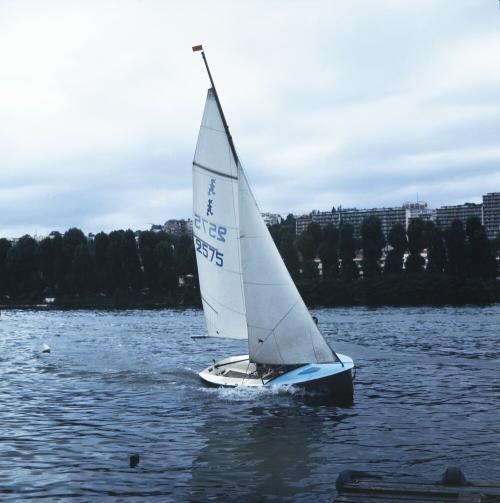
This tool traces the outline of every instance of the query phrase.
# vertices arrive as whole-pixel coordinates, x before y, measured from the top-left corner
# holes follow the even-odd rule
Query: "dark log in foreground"
[[[362,472],[348,470],[341,473],[336,481],[337,494],[333,503],[406,503],[439,503],[451,502],[464,503],[500,503],[500,483],[489,485],[476,485],[468,482],[459,468],[449,467],[438,482],[426,480],[403,478],[392,478],[382,477]]]

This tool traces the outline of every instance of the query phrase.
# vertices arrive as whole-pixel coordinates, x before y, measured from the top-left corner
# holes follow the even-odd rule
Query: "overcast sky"
[[[301,213],[334,206],[353,207],[396,206],[418,197],[433,206],[480,201],[483,193],[500,190],[500,8],[498,0],[246,1],[156,1],[152,0],[25,2],[0,0],[0,236],[10,237],[80,227],[86,232],[109,231],[118,228],[144,229],[171,218],[187,218],[191,213],[191,165],[208,83],[200,55],[191,53],[191,46],[203,42],[238,151],[262,211]]]

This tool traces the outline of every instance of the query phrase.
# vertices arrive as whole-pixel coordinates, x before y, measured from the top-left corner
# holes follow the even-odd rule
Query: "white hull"
[[[308,364],[298,366],[293,368],[285,367],[267,372],[257,373],[256,364],[249,361],[248,355],[242,355],[226,358],[203,370],[199,375],[206,384],[222,387],[235,387],[239,386],[256,387],[284,386],[289,385],[313,388],[319,387],[324,388],[329,392],[338,392],[345,394],[347,389],[352,391],[352,377],[351,373],[354,366],[353,360],[345,355],[337,354],[342,363]]]

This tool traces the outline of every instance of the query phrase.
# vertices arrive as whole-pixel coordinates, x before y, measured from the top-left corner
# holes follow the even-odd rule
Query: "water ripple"
[[[448,464],[461,465],[469,479],[479,482],[500,481],[500,423],[498,409],[500,390],[498,329],[500,325],[500,305],[483,308],[317,309],[322,331],[335,348],[353,356],[358,366],[354,403],[330,405],[315,401],[293,387],[267,390],[244,388],[223,390],[202,387],[196,373],[213,360],[246,351],[243,342],[190,338],[206,333],[202,313],[196,310],[134,311],[4,311],[0,320],[0,500],[46,499],[50,501],[127,500],[195,501],[242,500],[285,501],[331,501],[336,475],[343,469],[361,469],[385,474],[420,475],[435,480]],[[129,455],[138,452],[141,462],[135,469],[128,468]],[[51,354],[41,354],[43,342],[52,347]]]

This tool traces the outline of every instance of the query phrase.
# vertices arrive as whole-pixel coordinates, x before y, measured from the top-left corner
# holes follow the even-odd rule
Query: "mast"
[[[193,53],[200,51],[206,68],[215,98],[219,112],[221,116],[224,127],[230,146],[236,165],[239,166],[239,161],[238,157],[233,141],[220,101],[213,79],[212,75],[210,71],[207,59],[204,51],[202,45],[192,46]]]
[[[239,241],[240,233],[238,190],[239,171],[237,158],[215,88],[211,87],[208,91],[193,161],[193,236],[197,262],[202,303],[209,336],[249,340],[243,291]],[[212,86],[215,85],[204,56],[204,61]],[[192,51],[201,51],[203,46],[195,46]]]

